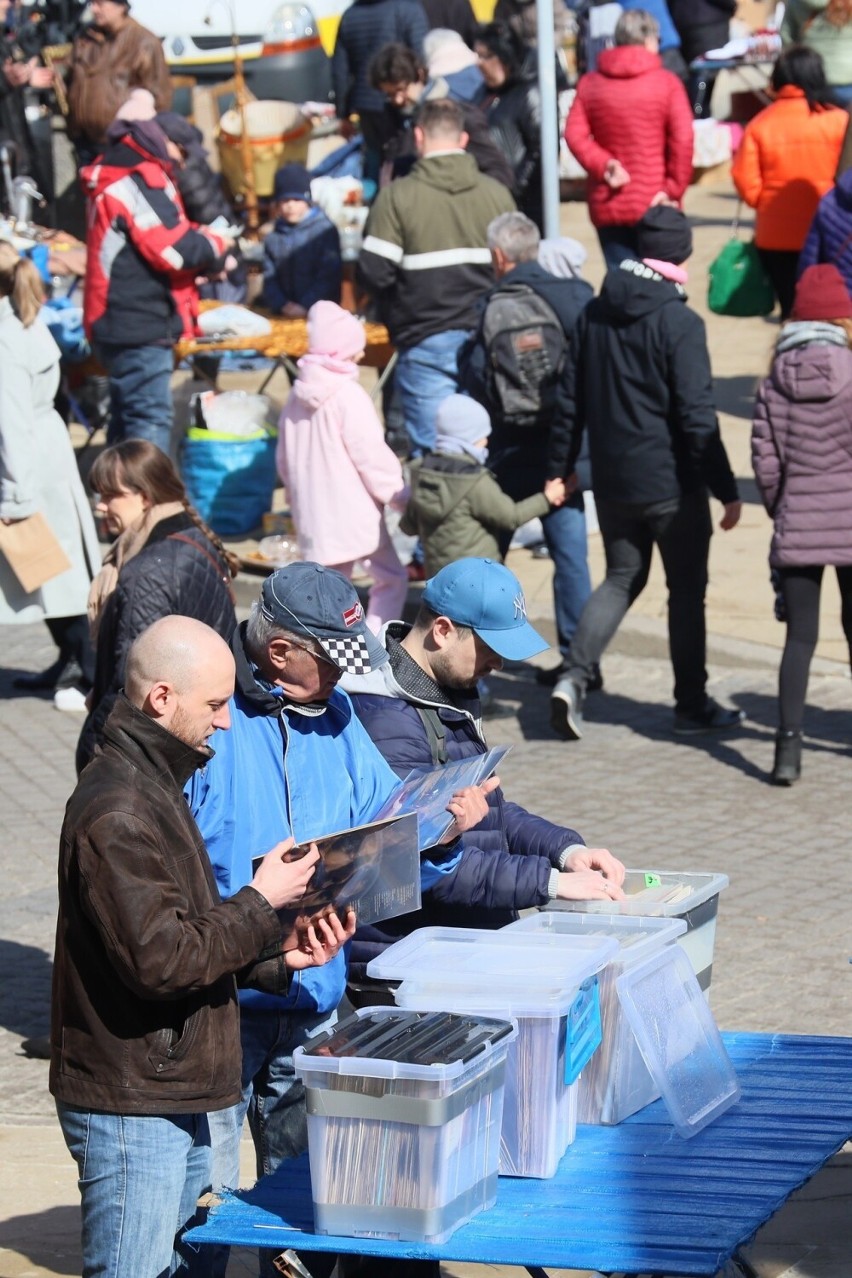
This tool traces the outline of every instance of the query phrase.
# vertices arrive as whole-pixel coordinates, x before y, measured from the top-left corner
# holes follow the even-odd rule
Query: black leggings
[[[779,568],[780,583],[787,615],[787,632],[779,675],[780,728],[786,731],[801,731],[810,665],[818,637],[819,609],[823,566]],[[841,599],[841,623],[852,655],[852,566],[836,567]]]
[[[76,660],[82,672],[82,681],[88,689],[94,681],[95,667],[95,654],[91,641],[88,617],[84,614],[76,616],[46,619],[46,624],[55,644],[59,649],[59,654],[66,664]]]

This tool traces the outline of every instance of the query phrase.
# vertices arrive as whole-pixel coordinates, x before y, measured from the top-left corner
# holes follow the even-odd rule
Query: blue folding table
[[[271,1248],[517,1265],[536,1275],[543,1268],[592,1268],[606,1273],[651,1271],[671,1275],[714,1275],[799,1186],[808,1180],[852,1136],[852,1039],[736,1033],[723,1036],[742,1085],[742,1101],[688,1142],[676,1135],[661,1100],[616,1127],[582,1126],[552,1180],[500,1178],[496,1207],[477,1216],[441,1246],[314,1234],[308,1156],[287,1162],[251,1189],[227,1196],[211,1210],[207,1222],[187,1233],[187,1241]]]

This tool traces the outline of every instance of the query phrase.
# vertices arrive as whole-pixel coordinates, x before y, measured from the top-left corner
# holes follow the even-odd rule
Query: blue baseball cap
[[[347,578],[337,571],[314,562],[296,562],[272,573],[263,583],[260,602],[261,612],[273,624],[285,630],[314,639],[334,664],[344,673],[364,674],[388,661],[388,653],[366,625],[363,609],[355,589]]]
[[[447,617],[457,625],[469,627],[489,648],[506,660],[526,660],[546,650],[549,645],[527,620],[525,597],[520,583],[513,573],[503,565],[486,558],[467,557],[446,566],[426,583],[421,602],[436,614]]]

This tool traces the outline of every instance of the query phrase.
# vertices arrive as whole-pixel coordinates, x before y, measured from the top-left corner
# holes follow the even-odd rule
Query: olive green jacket
[[[552,508],[542,492],[516,502],[504,493],[493,476],[484,466],[464,455],[432,453],[413,463],[411,470],[411,495],[400,526],[405,533],[419,536],[424,548],[426,577],[431,577],[446,565],[466,556],[502,559],[497,534],[514,530],[533,518],[546,515]]]

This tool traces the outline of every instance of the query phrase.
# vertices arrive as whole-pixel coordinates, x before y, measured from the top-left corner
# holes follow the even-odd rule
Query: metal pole
[[[553,0],[537,0],[537,39],[538,79],[541,102],[542,191],[544,220],[544,236],[557,237],[560,233],[558,108],[556,86],[556,65]]]

